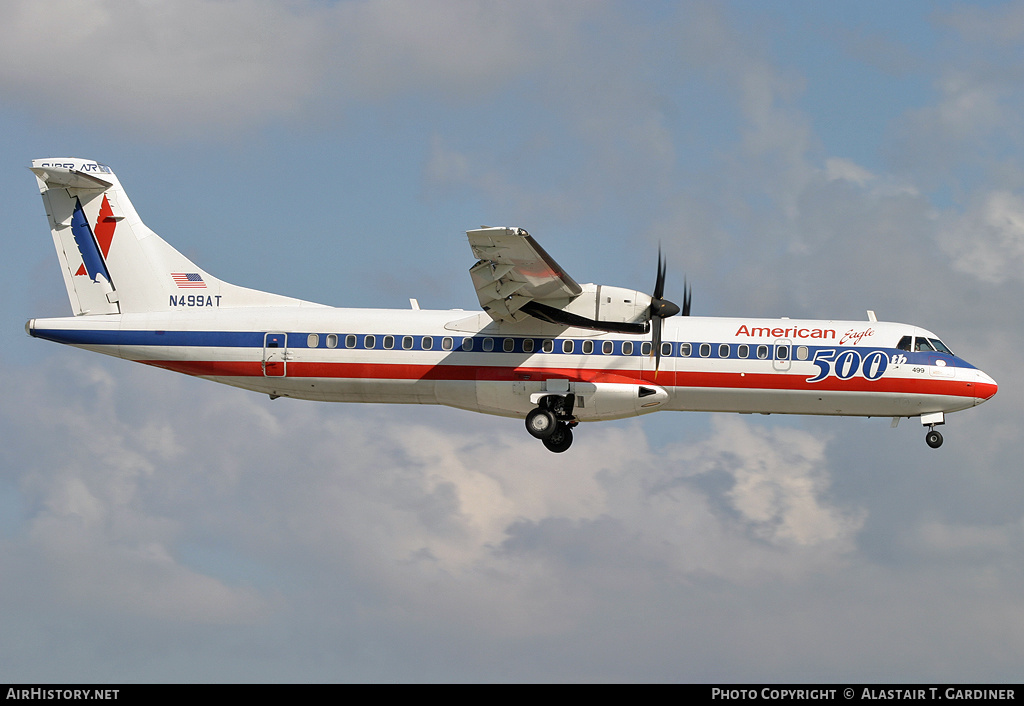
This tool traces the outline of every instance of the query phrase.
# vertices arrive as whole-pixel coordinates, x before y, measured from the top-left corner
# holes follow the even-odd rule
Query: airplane
[[[525,230],[513,227],[481,227],[466,232],[476,262],[469,271],[482,311],[422,310],[414,298],[409,309],[338,308],[229,284],[204,271],[145,226],[109,165],[81,158],[51,158],[32,161],[74,316],[29,319],[25,331],[33,336],[278,397],[325,401],[441,405],[524,420],[527,431],[553,453],[568,450],[578,423],[618,419],[667,410],[715,412],[891,417],[894,428],[901,418],[920,417],[929,447],[939,448],[946,414],[979,405],[998,392],[994,379],[956,355],[934,334],[917,326],[879,321],[871,310],[866,321],[691,317],[691,288],[685,285],[682,307],[663,298],[667,267],[660,255],[652,294],[620,287],[576,283]]]

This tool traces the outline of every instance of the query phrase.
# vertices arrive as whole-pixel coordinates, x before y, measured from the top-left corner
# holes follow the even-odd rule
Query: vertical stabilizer
[[[231,285],[208,274],[145,226],[110,168],[98,162],[75,158],[34,159],[31,168],[38,182],[74,315],[93,315],[165,311],[194,306],[228,307],[310,305],[299,300]]]

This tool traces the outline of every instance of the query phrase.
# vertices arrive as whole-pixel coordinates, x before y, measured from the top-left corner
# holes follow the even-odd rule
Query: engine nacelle
[[[598,322],[642,324],[648,320],[648,311],[652,298],[647,294],[634,290],[606,285],[584,284],[582,293],[562,308],[566,312]]]

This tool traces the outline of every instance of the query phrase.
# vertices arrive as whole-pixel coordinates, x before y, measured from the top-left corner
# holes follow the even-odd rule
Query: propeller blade
[[[653,298],[659,300],[663,298],[664,294],[664,290],[665,278],[667,270],[667,259],[663,262],[660,245],[659,244],[658,259],[658,263],[656,283],[653,295]]]
[[[664,291],[667,272],[667,258],[663,258],[660,243],[659,245],[656,282],[648,312],[648,319],[651,323],[652,339],[652,348],[651,355],[655,361],[655,373],[656,375],[660,366],[663,320],[680,313],[680,307],[671,301],[664,299]],[[684,300],[684,307],[685,315],[689,315],[689,294],[687,289]]]
[[[690,316],[692,295],[692,287],[684,280],[684,298],[681,312],[683,316]]]

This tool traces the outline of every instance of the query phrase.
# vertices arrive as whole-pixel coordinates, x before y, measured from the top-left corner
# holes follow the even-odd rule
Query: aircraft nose
[[[976,370],[976,379],[974,383],[975,391],[975,405],[980,404],[992,398],[998,392],[998,385],[992,377],[980,370]]]

